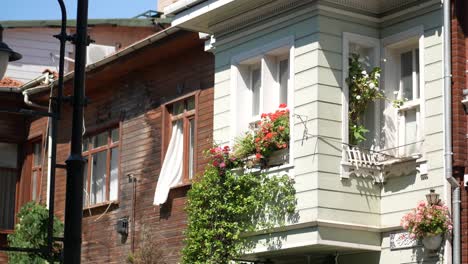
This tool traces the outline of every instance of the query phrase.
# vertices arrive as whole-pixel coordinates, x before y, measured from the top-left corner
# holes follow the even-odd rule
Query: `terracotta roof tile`
[[[23,83],[19,81],[6,77],[4,77],[4,78],[0,80],[0,88],[3,87],[19,87],[23,85]]]

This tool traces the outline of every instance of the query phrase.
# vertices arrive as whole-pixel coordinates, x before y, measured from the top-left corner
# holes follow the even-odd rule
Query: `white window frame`
[[[285,169],[293,166],[294,141],[293,137],[294,133],[294,61],[295,56],[294,36],[290,36],[272,42],[268,44],[236,55],[231,58],[231,81],[230,85],[231,89],[231,104],[230,109],[233,122],[230,126],[230,146],[234,145],[236,137],[240,136],[242,132],[248,131],[249,125],[240,127],[238,120],[244,118],[250,118],[248,124],[259,120],[261,116],[241,116],[239,109],[241,103],[251,106],[251,97],[246,99],[241,90],[241,75],[244,70],[242,66],[246,64],[254,64],[260,61],[261,67],[261,73],[260,104],[259,114],[270,110],[265,109],[264,100],[265,88],[271,80],[267,80],[265,76],[270,75],[265,73],[267,69],[268,57],[271,56],[275,59],[276,65],[274,79],[278,80],[272,89],[277,89],[278,103],[279,101],[280,92],[279,73],[280,61],[288,58],[289,62],[289,74],[287,98],[287,105],[290,112],[290,131],[289,154],[289,160],[286,165],[279,166],[279,170]],[[270,53],[279,50],[288,51],[281,54],[276,55]],[[275,110],[278,106],[274,109],[270,109],[271,111]],[[249,83],[251,86],[251,77]]]
[[[421,142],[424,140],[423,130],[424,131],[424,115],[425,111],[424,96],[424,26],[418,26],[382,39],[383,56],[386,61],[383,68],[383,76],[387,75],[383,80],[383,86],[385,90],[391,89],[396,90],[394,86],[398,86],[398,99],[402,99],[401,68],[401,54],[411,50],[419,49],[419,84],[416,89],[415,82],[415,75],[413,69],[413,97],[415,94],[415,89],[419,90],[418,98],[404,102],[400,108],[395,110],[397,119],[396,122],[397,126],[396,133],[396,146],[392,147],[399,147],[395,154],[402,156],[416,154],[424,155]],[[419,153],[405,153],[406,147],[404,147],[407,143],[405,139],[405,126],[406,122],[405,113],[415,109],[419,109],[416,114],[417,130],[417,137],[416,142],[419,142]],[[397,69],[389,77],[389,68]],[[389,56],[397,57],[397,60],[389,60]],[[412,56],[413,66],[415,68],[415,57]],[[396,53],[399,57],[395,56]]]
[[[343,49],[342,64],[343,72],[342,85],[343,89],[342,98],[342,135],[343,143],[348,144],[349,142],[349,119],[348,115],[349,111],[349,94],[350,96],[349,88],[346,82],[347,77],[348,79],[349,66],[350,44],[352,43],[360,45],[367,48],[374,48],[374,67],[380,67],[380,41],[379,39],[361,35],[347,32],[343,32]],[[374,128],[377,134],[376,133],[377,141],[380,137],[380,115],[374,115]],[[376,111],[380,109],[380,105],[379,102],[375,102]],[[342,152],[343,160],[344,160],[346,156],[346,152]]]

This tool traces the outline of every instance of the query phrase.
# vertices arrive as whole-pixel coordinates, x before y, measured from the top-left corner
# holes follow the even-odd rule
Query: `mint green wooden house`
[[[274,111],[280,103],[286,103],[291,111],[291,144],[283,165],[268,168],[268,172],[274,174],[288,174],[295,178],[298,217],[270,237],[258,235],[251,238],[259,241],[257,247],[242,258],[246,261],[261,263],[268,261],[276,264],[343,263],[447,263],[447,257],[427,251],[415,241],[401,241],[400,219],[434,188],[444,201],[450,200],[448,185],[443,175],[443,13],[440,1],[417,0],[394,0],[378,1],[356,0],[193,0],[176,2],[164,8],[165,14],[175,16],[173,25],[195,31],[206,33],[206,51],[215,54],[214,141],[220,144],[229,144],[259,118],[261,113]],[[362,119],[367,129],[366,140],[353,147],[349,143],[348,103],[351,95],[345,81],[348,77],[348,59],[352,53],[359,54],[366,71],[378,66],[382,68],[379,88],[387,99],[370,103]],[[396,109],[391,102],[397,99],[404,103]]]

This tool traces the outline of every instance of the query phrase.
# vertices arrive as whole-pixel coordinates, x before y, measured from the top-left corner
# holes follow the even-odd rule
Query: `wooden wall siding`
[[[0,252],[0,263],[8,263],[8,261],[7,254],[4,252]],[[0,235],[0,246],[6,246],[7,244],[7,239],[6,235],[2,235],[4,234]]]
[[[2,113],[0,116],[0,142],[6,142],[17,143],[19,146],[19,154],[21,157],[21,145],[24,141],[27,133],[27,128],[28,118],[20,115]],[[0,104],[3,109],[15,109],[22,106],[23,99],[20,94],[11,93],[7,93],[2,91],[0,94]],[[6,245],[7,234],[2,233],[0,236],[0,245]],[[4,252],[0,252],[0,263],[6,263],[6,255]],[[22,170],[21,169],[21,164],[18,164],[18,171]],[[19,178],[17,186],[19,188]]]
[[[24,138],[26,134],[26,127],[25,123],[27,119],[25,116],[12,114],[0,113],[0,141],[7,142],[14,142],[19,143],[23,142]],[[0,101],[2,109],[15,109],[22,105],[23,99],[22,94],[10,93],[5,93],[0,91]],[[0,88],[0,90],[5,88]]]
[[[114,67],[125,64],[126,72],[121,74],[113,74],[112,70],[107,72],[90,74],[87,81],[89,104],[85,110],[86,131],[94,131],[112,123],[121,122],[122,132],[120,154],[119,205],[112,205],[106,212],[106,206],[90,210],[84,210],[82,262],[87,263],[126,263],[126,259],[131,250],[132,233],[123,244],[120,236],[115,230],[117,219],[132,216],[132,198],[133,186],[126,175],[133,174],[137,177],[135,210],[136,214],[135,247],[139,247],[142,229],[153,229],[154,236],[161,240],[163,252],[170,263],[178,263],[187,216],[183,210],[186,199],[187,187],[171,190],[168,202],[160,208],[152,205],[158,176],[161,165],[161,141],[162,125],[160,104],[195,90],[201,90],[199,97],[199,117],[197,122],[198,150],[197,172],[202,173],[205,162],[201,151],[212,145],[213,88],[213,55],[203,52],[203,43],[197,39],[196,34],[190,33],[190,41],[186,42],[184,48],[178,50],[178,54],[162,60],[153,60],[143,68],[128,67],[124,58]],[[64,164],[69,152],[69,142],[71,126],[70,108],[66,107],[59,129],[59,141],[57,158],[58,164]],[[64,212],[66,171],[60,167],[57,171],[56,202],[56,212],[63,220]],[[176,38],[167,44],[172,47],[179,44],[180,40]],[[130,60],[140,60],[145,53],[138,56],[134,55]],[[103,74],[109,74],[102,83]]]

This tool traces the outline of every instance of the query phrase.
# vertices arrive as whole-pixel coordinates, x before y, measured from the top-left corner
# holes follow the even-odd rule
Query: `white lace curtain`
[[[182,180],[183,168],[183,122],[184,121],[180,120],[173,123],[171,139],[165,156],[158,180],[154,198],[154,205],[159,205],[164,204],[167,200],[170,188],[180,184]]]

